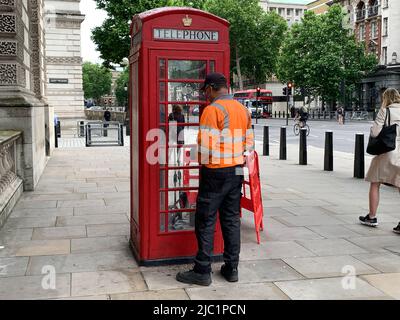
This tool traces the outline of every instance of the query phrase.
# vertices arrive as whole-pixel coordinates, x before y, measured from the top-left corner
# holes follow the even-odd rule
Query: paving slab
[[[10,228],[8,229],[16,228],[14,229],[23,228],[29,228],[50,227],[54,227],[56,222],[56,217],[51,217],[43,216],[45,217],[41,217],[19,218],[9,218],[5,224],[5,228]]]
[[[92,225],[88,225],[87,228],[88,237],[92,237],[113,236],[126,236],[130,234],[130,227],[127,220],[127,222],[123,224],[114,224]]]
[[[310,278],[319,278],[334,277],[345,276],[349,267],[354,269],[355,275],[366,274],[370,274],[379,273],[379,271],[364,263],[349,255],[345,256],[331,256],[321,257],[299,258],[284,258],[283,261],[305,277]]]
[[[278,288],[274,284],[270,283],[258,283],[254,284],[242,284],[228,285],[224,287],[206,287],[202,288],[198,287],[185,289],[191,300],[288,300],[288,297]]]
[[[90,253],[110,251],[121,251],[129,249],[129,237],[125,236],[114,236],[112,237],[97,237],[91,238],[71,239],[71,253]]]
[[[40,208],[55,208],[57,205],[57,200],[41,201],[43,200],[21,200],[16,204],[15,208],[17,209],[21,209]]]
[[[38,276],[28,276],[14,277],[0,278],[0,300],[10,300],[43,299],[47,299],[65,297],[70,297],[71,284],[70,280],[72,275],[68,274],[56,276],[55,288],[54,290],[49,287],[43,288],[42,284],[44,279],[44,275]]]
[[[288,218],[286,217],[275,217],[273,218],[284,224],[288,226],[295,226],[299,227],[304,226],[330,225],[338,225],[343,224],[343,221],[339,220],[335,217],[329,216],[331,215],[322,214],[318,216],[313,215],[307,216],[297,216]]]
[[[364,211],[365,212],[361,212],[351,215],[337,215],[336,218],[348,224],[360,224],[359,217],[360,216],[364,216],[368,213]],[[378,216],[377,214],[378,221],[379,223],[392,222],[394,226],[398,224],[398,219],[389,215],[390,214],[379,214]]]
[[[339,239],[310,240],[298,240],[297,242],[310,251],[319,256],[326,256],[345,255],[361,253],[368,253],[368,251],[352,243],[345,239]]]
[[[387,274],[369,275],[362,276],[362,279],[366,280],[370,284],[381,291],[399,301],[400,297],[400,273],[385,273]]]
[[[70,240],[61,239],[63,240],[38,240],[22,241],[12,242],[3,245],[4,249],[0,250],[0,257],[16,257],[23,256],[27,257],[32,256],[61,255],[70,253]]]
[[[377,289],[363,280],[358,278],[354,278],[354,289],[349,287],[343,288],[343,282],[348,283],[341,277],[336,278],[331,278],[307,280],[303,280],[280,282],[275,282],[275,285],[279,288],[290,298],[296,300],[346,300],[383,299],[391,299],[388,295]]]
[[[73,214],[73,208],[48,208],[46,209],[25,209],[13,210],[11,217],[14,218],[22,218],[41,217],[50,217],[48,218],[63,216],[72,216]]]
[[[395,246],[399,244],[400,240],[399,236],[393,233],[393,235],[379,236],[371,236],[366,239],[365,237],[348,238],[347,240],[351,242],[360,247],[364,248],[369,251],[372,252],[386,252],[385,247]]]
[[[295,207],[291,207],[283,208],[286,210],[296,216],[318,216],[322,214],[327,214],[332,213],[322,207],[316,206],[299,206]]]
[[[22,197],[21,198],[22,201],[47,201],[68,200],[83,200],[87,198],[85,193],[76,193],[54,194],[47,194],[31,192],[29,193],[24,193]]]
[[[57,207],[61,208],[65,207],[70,208],[89,207],[93,207],[100,206],[104,205],[104,200],[100,199],[96,199],[98,200],[68,200],[58,201],[57,203]]]
[[[57,227],[70,226],[77,226],[94,225],[111,224],[128,223],[127,219],[126,214],[113,214],[111,215],[98,215],[78,216],[58,217],[56,225]]]
[[[329,225],[325,226],[312,226],[306,227],[310,230],[326,238],[344,238],[355,237],[359,236],[359,234],[341,225]]]
[[[70,226],[66,227],[62,227],[40,228],[35,228],[32,236],[32,240],[40,240],[63,239],[68,239],[85,238],[87,235],[85,226]]]
[[[305,257],[316,256],[311,251],[293,241],[271,241],[266,243],[262,243],[259,245],[256,243],[243,243],[241,249],[240,260],[245,261],[251,260],[274,259],[278,259],[292,257]]]
[[[16,229],[3,227],[0,231],[0,245],[21,241],[26,241],[31,240],[33,232],[33,228]]]
[[[147,290],[147,288],[140,272],[129,269],[118,269],[120,270],[106,271],[92,272],[72,273],[72,284],[71,295],[74,296],[97,295],[110,294],[124,293]]]
[[[99,215],[106,215],[127,213],[129,209],[118,207],[108,206],[102,205],[104,206],[89,207],[73,208],[74,214],[74,216],[80,216]]]
[[[400,256],[389,252],[383,252],[381,253],[357,254],[353,256],[357,259],[369,265],[375,269],[385,273],[400,273]]]
[[[189,296],[184,289],[173,289],[171,290],[149,291],[144,291],[131,293],[117,294],[111,294],[111,300],[189,300]]]
[[[27,257],[19,257],[15,258],[0,258],[0,277],[4,277],[21,276],[25,275],[27,268],[29,260],[29,258]]]
[[[131,268],[133,269],[137,268],[137,263],[128,250],[123,251],[115,251],[79,254],[59,255],[39,257],[32,257],[27,272],[28,275],[36,275],[41,274],[43,266],[48,265],[53,265],[57,273],[69,273],[93,271],[109,270],[122,268],[127,269]]]

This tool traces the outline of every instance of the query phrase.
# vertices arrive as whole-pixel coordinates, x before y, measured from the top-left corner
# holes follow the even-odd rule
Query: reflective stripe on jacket
[[[216,99],[204,109],[200,121],[200,128],[198,137],[199,153],[199,163],[209,168],[220,168],[234,166],[243,164],[244,160],[243,156],[245,151],[250,151],[254,150],[254,134],[252,128],[250,112],[242,104],[235,100],[229,95],[223,95]]]

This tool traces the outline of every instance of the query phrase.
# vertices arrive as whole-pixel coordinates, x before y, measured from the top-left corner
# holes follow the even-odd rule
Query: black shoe
[[[400,234],[400,221],[399,223],[394,229],[393,227],[393,232],[398,233],[396,234]]]
[[[374,227],[378,226],[378,222],[376,217],[372,219],[368,216],[370,215],[368,213],[365,217],[361,216],[360,215],[359,219],[361,223],[361,224],[369,226]]]
[[[231,268],[227,267],[225,264],[221,266],[221,273],[224,278],[229,282],[237,282],[238,280],[238,269],[236,268]]]
[[[195,271],[191,270],[189,271],[183,272],[179,272],[176,276],[176,280],[183,283],[190,284],[195,284],[203,286],[209,286],[212,282],[210,273],[203,274],[194,272]]]

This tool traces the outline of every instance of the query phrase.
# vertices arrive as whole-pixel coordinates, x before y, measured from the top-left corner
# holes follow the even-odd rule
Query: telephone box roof
[[[228,21],[215,15],[201,10],[188,7],[160,7],[162,8],[157,8],[146,11],[141,13],[134,16],[133,19],[139,19],[144,22],[145,21],[169,14],[180,14],[178,13],[187,14],[191,14],[189,13],[195,14],[214,19],[216,21],[228,26],[231,24]]]

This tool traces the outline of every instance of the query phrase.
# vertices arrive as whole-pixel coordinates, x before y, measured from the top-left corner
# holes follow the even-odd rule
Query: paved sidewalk
[[[400,237],[392,233],[391,229],[400,219],[400,197],[397,191],[384,187],[382,191],[382,204],[379,214],[381,225],[375,230],[357,224],[358,216],[367,212],[368,183],[352,178],[352,155],[335,152],[335,173],[322,172],[323,156],[321,149],[309,148],[309,167],[297,166],[298,150],[296,146],[288,146],[288,161],[278,161],[278,145],[271,145],[271,157],[261,157],[261,173],[265,213],[265,228],[260,246],[256,244],[252,215],[247,213],[242,219],[242,247],[239,284],[227,284],[218,273],[220,264],[214,265],[213,284],[209,287],[188,286],[174,281],[175,272],[188,266],[138,267],[128,247],[129,221],[129,147],[58,149],[50,160],[36,192],[25,192],[5,226],[0,232],[0,299],[180,299],[400,299]],[[56,290],[42,289],[49,285],[47,274],[56,271]]]

